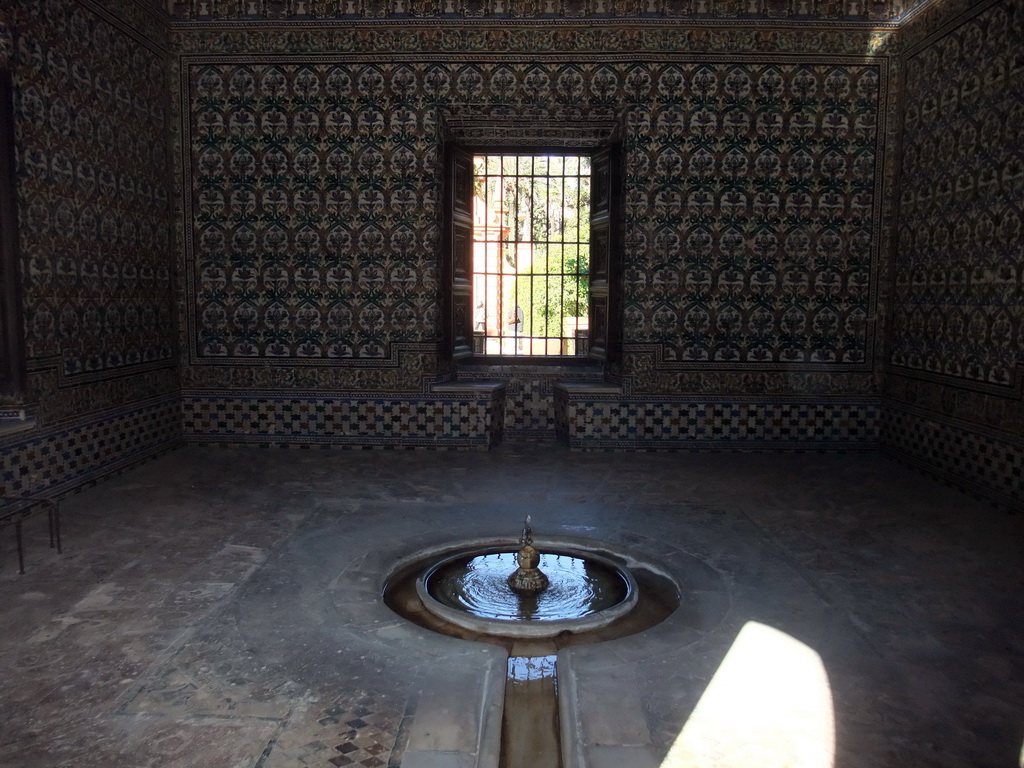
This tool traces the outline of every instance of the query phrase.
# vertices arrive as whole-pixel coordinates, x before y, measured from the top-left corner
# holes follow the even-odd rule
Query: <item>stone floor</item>
[[[564,650],[558,658],[566,768],[837,766],[841,768],[1020,766],[1024,724],[1024,516],[1003,513],[877,454],[573,454],[553,445],[506,444],[489,453],[183,448],[66,499],[62,505],[64,555],[48,550],[45,519],[26,525],[26,574],[18,575],[11,531],[0,542],[0,766],[283,768],[287,766],[462,766],[494,764],[486,744],[494,730],[493,693],[505,661],[503,649],[436,635],[397,618],[378,600],[381,583],[396,559],[452,539],[518,533],[524,512],[532,512],[536,533],[599,539],[644,552],[676,575],[684,603],[676,615],[639,636]]]

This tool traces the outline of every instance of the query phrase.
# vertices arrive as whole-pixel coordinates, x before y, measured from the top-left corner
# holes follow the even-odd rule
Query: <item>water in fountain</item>
[[[496,552],[488,554],[467,554],[444,562],[432,571],[426,579],[426,591],[441,604],[483,619],[541,622],[584,618],[622,603],[629,593],[629,585],[620,572],[603,563],[566,554],[544,554],[539,556],[539,570],[547,575],[548,586],[535,594],[523,594],[513,590],[508,583],[510,569],[515,563],[516,553]]]
[[[632,577],[623,569],[593,553],[554,548],[542,554],[534,547],[531,519],[527,516],[517,552],[498,548],[474,549],[443,559],[425,571],[417,587],[427,610],[457,624],[492,634],[537,637],[565,631],[574,632],[599,626],[627,613],[637,600]]]
[[[555,657],[561,647],[619,637],[654,626],[679,605],[675,585],[666,578],[597,542],[568,538],[541,540],[534,548],[529,516],[517,549],[507,540],[469,541],[440,552],[424,553],[394,570],[385,590],[385,599],[392,608],[425,627],[466,639],[500,643],[510,652],[503,710],[501,764],[504,768],[548,768],[561,765]]]

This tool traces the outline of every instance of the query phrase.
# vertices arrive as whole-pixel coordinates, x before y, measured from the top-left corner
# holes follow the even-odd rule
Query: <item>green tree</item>
[[[502,226],[506,229],[505,261],[517,271],[515,301],[524,311],[523,335],[538,337],[562,337],[564,317],[586,316],[588,299],[590,174],[589,157],[571,156],[488,156],[488,171],[500,177],[494,181],[502,185],[504,206]],[[524,243],[532,245],[533,261],[528,267],[520,268],[516,261],[518,245]]]

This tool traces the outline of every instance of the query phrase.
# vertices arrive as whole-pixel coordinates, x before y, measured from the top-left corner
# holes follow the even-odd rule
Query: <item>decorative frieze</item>
[[[683,19],[740,19],[822,21],[854,20],[887,21],[895,20],[925,0],[171,0],[169,6],[172,17],[180,22],[222,20],[251,21],[255,20],[364,19],[504,19],[583,20],[654,18]]]

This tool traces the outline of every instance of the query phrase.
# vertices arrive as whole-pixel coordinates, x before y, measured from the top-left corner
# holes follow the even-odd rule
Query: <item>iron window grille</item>
[[[473,156],[473,220],[472,261],[473,351],[479,354],[509,356],[574,356],[587,354],[590,248],[591,157],[578,155],[532,154],[478,154]]]

